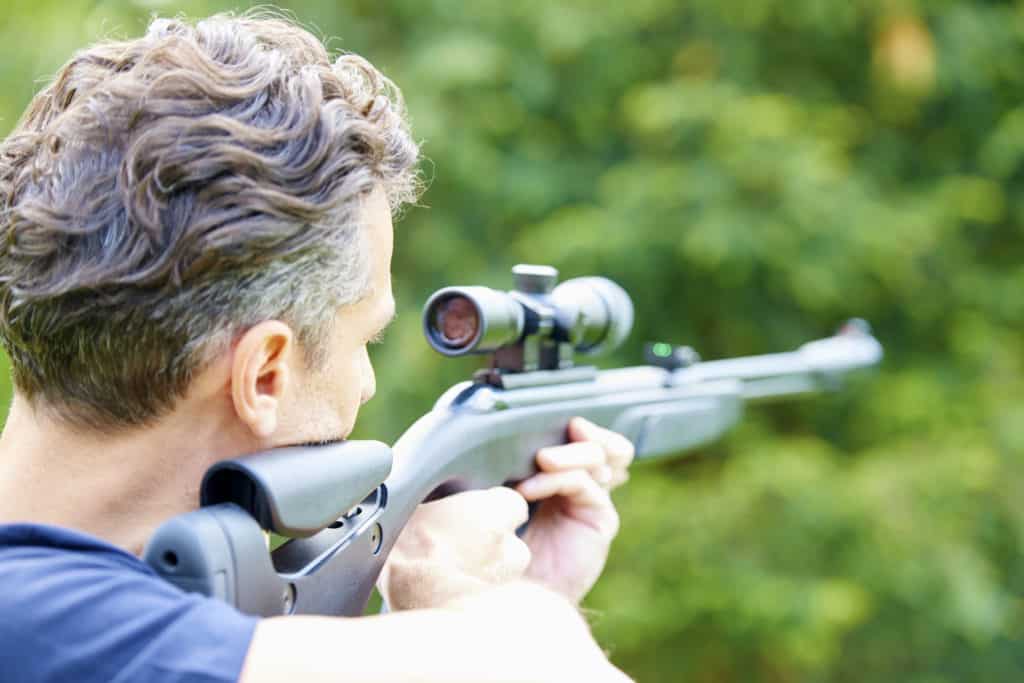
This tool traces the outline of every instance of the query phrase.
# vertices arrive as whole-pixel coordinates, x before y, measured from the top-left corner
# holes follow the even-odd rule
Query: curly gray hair
[[[311,366],[321,362],[319,350],[339,307],[363,297],[369,282],[369,264],[358,219],[360,202],[377,185],[384,187],[393,210],[416,197],[418,148],[411,138],[399,90],[365,59],[349,53],[332,62],[322,43],[302,28],[278,17],[220,15],[194,23],[157,18],[142,39],[98,44],[77,54],[35,98],[14,131],[0,145],[0,336],[9,355],[18,392],[80,428],[105,429],[143,425],[171,410],[197,373],[240,332],[264,319],[281,318],[293,325]]]

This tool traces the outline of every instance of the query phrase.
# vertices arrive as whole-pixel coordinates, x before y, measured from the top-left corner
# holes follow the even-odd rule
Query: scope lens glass
[[[468,298],[461,296],[454,296],[439,303],[435,308],[434,321],[434,328],[439,334],[442,340],[446,345],[457,348],[470,344],[475,338],[480,327],[480,322],[476,307]]]

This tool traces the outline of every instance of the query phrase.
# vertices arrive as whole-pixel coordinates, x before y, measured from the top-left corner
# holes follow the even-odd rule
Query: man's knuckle
[[[574,460],[584,463],[589,463],[602,460],[606,457],[603,446],[600,443],[590,440],[572,443],[569,447],[574,456]]]
[[[512,535],[512,541],[507,548],[507,556],[506,561],[509,567],[510,573],[514,576],[518,576],[525,572],[532,560],[532,553],[528,545],[521,538]]]
[[[577,490],[597,485],[589,471],[578,469],[566,473],[566,481],[571,487]]]
[[[599,482],[592,477],[588,477],[585,485],[591,497],[597,499],[604,501],[607,497],[607,492],[605,488],[601,486]]]
[[[513,518],[526,520],[528,514],[528,504],[523,496],[513,489],[503,486],[499,486],[492,489],[495,498],[499,503]]]
[[[470,490],[457,493],[426,504],[453,509],[463,505],[480,506],[485,506],[489,504],[491,499],[491,489],[485,490]]]
[[[608,532],[610,537],[617,535],[621,525],[621,518],[616,509],[612,505],[610,512],[608,522]]]
[[[486,490],[485,493],[491,500],[502,500],[511,493],[511,489],[501,485],[497,486],[494,486]]]

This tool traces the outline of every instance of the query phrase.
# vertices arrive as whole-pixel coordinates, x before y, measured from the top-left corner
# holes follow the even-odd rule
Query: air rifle
[[[596,354],[620,345],[633,325],[633,305],[625,290],[605,277],[574,278],[556,286],[557,270],[546,266],[515,266],[515,289],[505,292],[477,286],[443,288],[430,296],[423,313],[424,332],[430,345],[444,355],[491,354],[491,367],[450,389],[390,447],[375,441],[349,441],[326,445],[283,448],[220,462],[209,469],[202,482],[199,509],[171,519],[156,530],[143,555],[156,572],[183,589],[219,598],[248,613],[265,616],[298,613],[355,616],[362,614],[386,558],[404,525],[419,503],[461,491],[517,482],[535,473],[534,456],[538,448],[565,442],[569,418],[581,416],[624,435],[634,443],[638,461],[679,454],[713,442],[739,421],[745,403],[837,389],[846,374],[879,364],[883,349],[863,321],[850,321],[835,336],[808,343],[793,352],[702,362],[692,349],[656,344],[647,346],[647,365],[606,370],[576,363],[576,355]],[[267,531],[291,539],[271,552],[267,546]]]

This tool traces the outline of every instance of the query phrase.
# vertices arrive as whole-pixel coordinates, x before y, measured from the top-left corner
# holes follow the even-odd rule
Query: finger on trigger
[[[537,465],[543,471],[560,471],[572,469],[587,469],[602,466],[606,463],[607,453],[601,444],[591,441],[582,441],[559,446],[544,447],[537,452]]]

